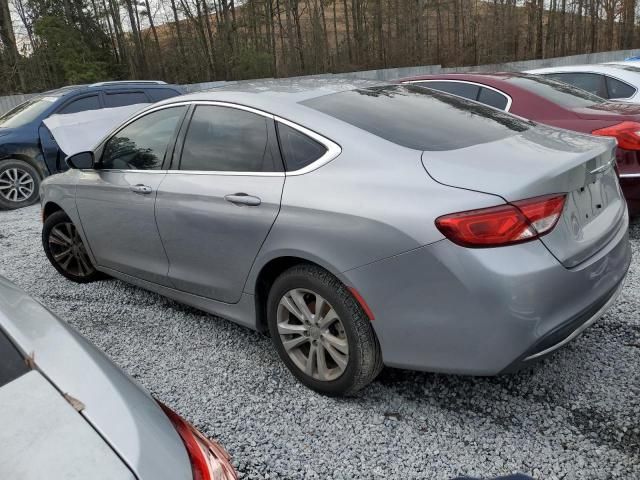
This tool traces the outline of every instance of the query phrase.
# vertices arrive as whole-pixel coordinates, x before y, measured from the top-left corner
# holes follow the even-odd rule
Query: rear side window
[[[176,129],[186,110],[185,106],[167,108],[150,113],[134,121],[122,129],[109,139],[105,146],[100,166],[101,169],[148,170],[156,170],[161,168],[169,144],[173,139]]]
[[[132,105],[142,103],[149,103],[150,101],[144,92],[131,92],[111,93],[105,92],[105,106],[108,108],[118,107]]]
[[[495,91],[491,89],[482,87],[478,97],[478,101],[485,104],[501,110],[506,110],[508,102],[507,97],[501,93]]]
[[[636,89],[630,85],[611,77],[606,76],[606,81],[609,94],[608,98],[615,99],[620,99],[629,98],[635,94]]]
[[[61,114],[67,114],[76,113],[84,111],[100,109],[101,107],[97,94],[92,96],[85,97],[72,101],[56,113]]]
[[[146,92],[153,102],[157,102],[166,99],[174,97],[180,95],[179,93],[171,89],[165,88],[157,88],[155,89],[150,89]]]
[[[228,107],[200,105],[196,107],[184,140],[180,166],[180,170],[203,171],[263,172],[282,171],[276,168],[276,161],[270,147],[270,136],[275,134],[273,120],[251,112]]]
[[[326,95],[301,102],[301,104],[322,112],[399,145],[413,149],[434,151],[458,149],[502,139],[529,129],[533,124],[511,115],[472,101],[414,85],[392,85],[347,91]]]
[[[452,81],[427,81],[429,82],[419,83],[419,85],[456,95],[473,100],[475,101],[481,88],[477,85],[467,83]]]
[[[299,170],[311,164],[323,156],[327,151],[326,147],[303,133],[282,123],[277,124],[280,145],[287,171],[294,171]]]

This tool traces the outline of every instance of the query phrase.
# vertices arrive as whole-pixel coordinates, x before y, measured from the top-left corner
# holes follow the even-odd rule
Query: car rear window
[[[605,102],[607,100],[572,85],[540,76],[530,75],[528,76],[518,76],[506,77],[505,80],[565,108],[582,108]]]
[[[499,140],[529,129],[532,123],[511,115],[463,98],[419,86],[410,85],[388,85],[364,89],[359,89],[325,95],[301,102],[304,105],[339,119],[366,131],[399,145],[417,150],[438,151],[458,149]]]
[[[28,371],[28,368],[24,358],[3,332],[0,329],[0,387],[1,387],[19,377]]]

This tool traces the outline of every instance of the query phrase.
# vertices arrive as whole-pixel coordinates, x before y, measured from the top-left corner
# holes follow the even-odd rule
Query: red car
[[[466,73],[455,74],[431,75],[401,79],[400,83],[414,83],[474,100],[534,121],[565,129],[597,135],[614,137],[618,140],[617,168],[622,188],[631,214],[640,214],[640,105],[620,102],[609,101],[570,85],[539,76],[519,73]]]

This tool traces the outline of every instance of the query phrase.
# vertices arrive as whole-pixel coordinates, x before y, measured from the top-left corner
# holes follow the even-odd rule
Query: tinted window
[[[486,88],[481,88],[480,93],[478,97],[478,101],[480,102],[502,110],[506,109],[508,102],[508,100],[506,96],[500,93],[490,89]]]
[[[295,171],[303,168],[317,160],[325,154],[327,150],[325,146],[319,143],[303,133],[284,124],[278,122],[278,131],[281,148],[287,171]]]
[[[156,89],[150,89],[146,91],[147,95],[150,97],[153,102],[157,102],[165,99],[174,97],[179,95],[179,93],[171,89],[165,88],[158,88]]]
[[[572,85],[541,76],[529,75],[525,76],[519,76],[505,77],[505,80],[548,100],[558,105],[568,108],[576,108],[587,107],[595,104],[604,103],[604,99]]]
[[[107,108],[125,106],[142,103],[149,103],[150,101],[144,92],[133,92],[111,93],[105,93],[105,105]]]
[[[81,112],[89,110],[95,110],[101,108],[98,95],[94,95],[92,96],[84,97],[73,101],[68,104],[56,113],[61,114],[68,114]]]
[[[302,102],[302,104],[344,121],[394,143],[417,150],[450,150],[493,141],[510,136],[528,129],[532,124],[511,115],[462,98],[444,94],[437,91],[410,85],[394,85],[363,89],[359,89],[326,95]]]
[[[635,94],[635,88],[623,82],[618,80],[611,77],[606,77],[606,81],[608,89],[609,94],[609,98],[615,99],[620,98],[629,98]]]
[[[46,110],[52,106],[54,102],[60,97],[50,96],[45,97],[39,97],[28,100],[15,107],[0,117],[0,128],[13,128],[20,127],[35,120]]]
[[[269,122],[273,126],[273,120],[257,114],[233,108],[214,106],[197,106],[185,137],[180,166],[181,170],[204,171],[237,171],[250,172],[275,171],[275,164],[269,143]]]
[[[9,339],[4,334],[0,329],[0,387],[1,387],[19,377],[29,370],[26,365],[25,360]]]
[[[480,88],[479,86],[467,83],[450,81],[452,82],[438,81],[427,81],[429,82],[419,83],[418,85],[442,91],[463,97],[473,100],[477,98]]]
[[[587,91],[602,98],[607,98],[607,93],[604,75],[589,73],[576,73],[578,72],[562,73],[559,72],[546,75],[545,76],[554,80],[567,83]]]
[[[105,147],[100,167],[104,169],[135,169],[139,170],[160,169],[168,146],[173,136],[186,107],[182,106],[168,108],[151,113],[133,122],[121,130],[108,141]]]

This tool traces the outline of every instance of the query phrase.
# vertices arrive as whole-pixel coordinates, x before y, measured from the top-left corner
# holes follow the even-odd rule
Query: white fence
[[[544,59],[474,66],[443,68],[439,65],[432,65],[383,69],[332,74],[311,75],[306,78],[323,78],[342,77],[386,81],[405,77],[436,73],[464,72],[473,71],[487,72],[494,71],[517,71],[554,66],[601,63],[622,60],[631,56],[640,55],[640,49],[593,53]],[[2,114],[36,94],[25,94],[23,95],[0,96],[0,114]],[[181,85],[187,93],[200,91],[240,82],[215,81],[202,83]]]

